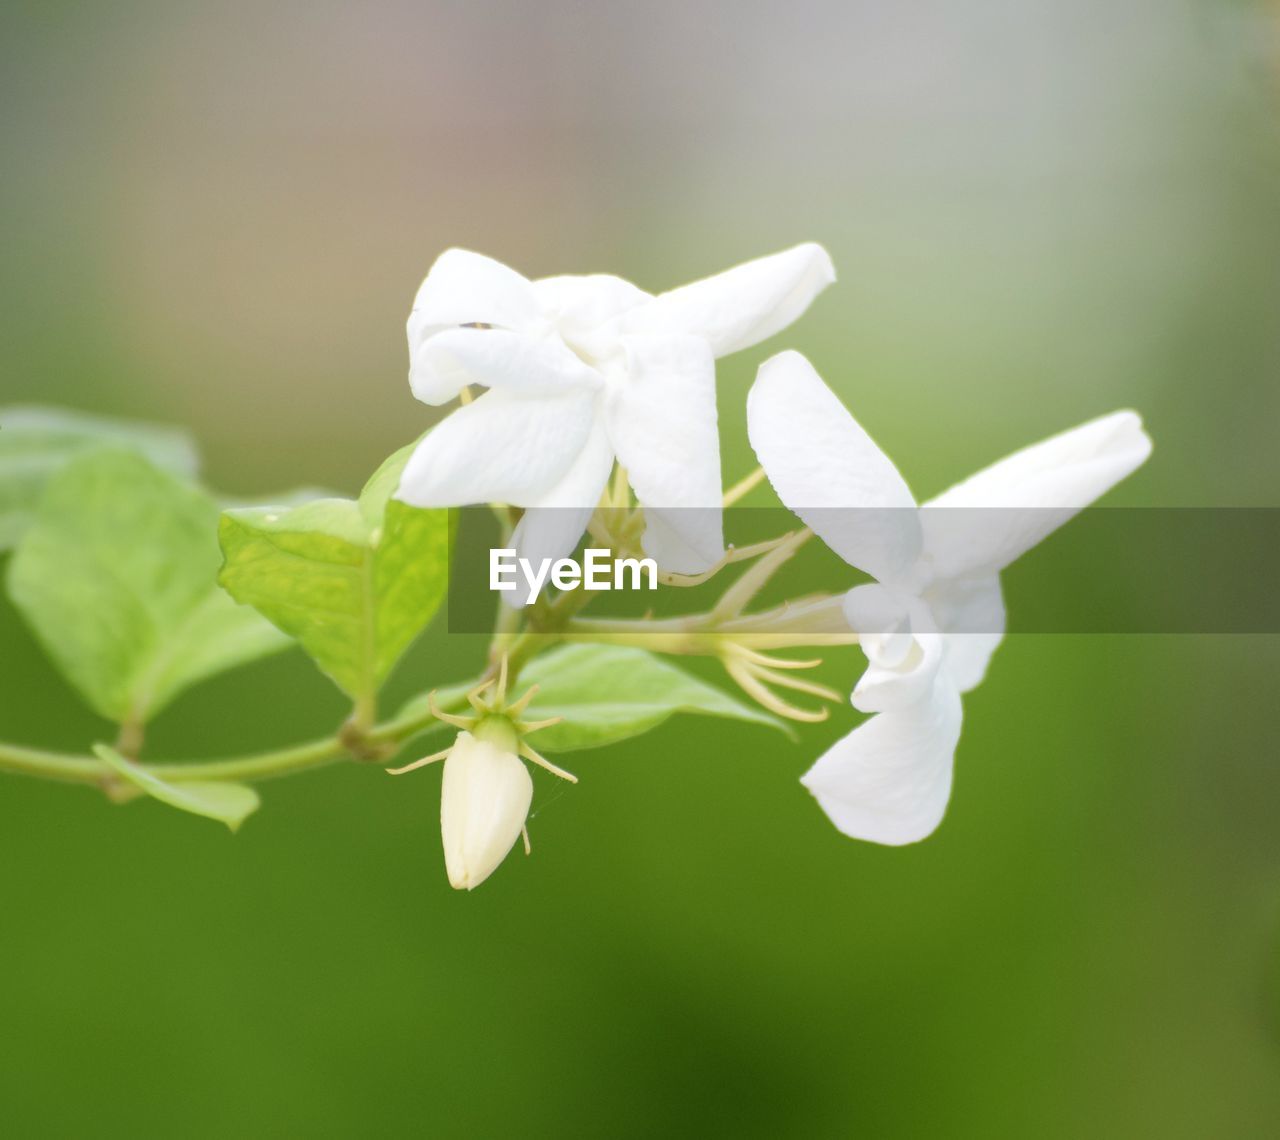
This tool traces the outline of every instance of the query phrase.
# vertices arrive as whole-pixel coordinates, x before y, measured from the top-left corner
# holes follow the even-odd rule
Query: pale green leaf
[[[518,689],[537,683],[540,688],[527,715],[531,720],[563,716],[563,723],[539,731],[531,742],[541,751],[568,751],[611,743],[646,733],[679,712],[748,721],[789,732],[784,722],[754,705],[713,686],[640,648],[571,643],[535,659],[521,671]]]
[[[104,744],[94,745],[94,753],[126,781],[149,796],[177,809],[225,823],[234,832],[261,805],[258,793],[251,786],[230,782],[195,781],[168,784],[140,765],[130,762],[114,749]]]
[[[398,487],[404,469],[417,445],[416,441],[399,449],[387,458],[367,481],[359,497],[359,505],[370,527],[376,527],[381,521],[387,506]]]
[[[76,458],[53,477],[9,568],[8,587],[13,601],[55,663],[95,710],[111,720],[145,722],[191,684],[240,664],[287,647],[288,641],[257,615],[234,605],[217,586],[216,504],[202,492],[128,452],[97,450]]]
[[[221,510],[261,507],[289,508],[302,505],[316,500],[339,497],[338,493],[330,489],[312,486],[297,486],[273,493],[262,495],[244,495],[221,493],[216,496]]]
[[[388,460],[371,479],[359,501],[329,499],[286,510],[263,508],[228,511],[223,516],[219,533],[225,560],[220,582],[237,601],[252,606],[283,631],[296,638],[321,669],[355,700],[373,695],[409,645],[435,615],[447,587],[449,512],[419,510],[390,499],[411,449],[406,447]]]
[[[186,435],[178,429],[104,417],[63,409],[35,407],[0,408],[0,552],[14,547],[29,524],[49,479],[74,457],[104,445],[138,452],[160,468],[188,477],[195,475],[198,462],[194,446]]]
[[[600,746],[644,734],[678,713],[698,714],[761,724],[789,734],[791,730],[787,723],[639,648],[589,644],[569,644],[532,660],[521,672],[512,694],[517,695],[536,683],[540,688],[525,716],[529,721],[563,716],[562,723],[539,730],[530,741],[540,751],[568,751]],[[440,707],[458,707],[472,684],[447,687],[434,694]],[[408,719],[427,713],[429,697],[421,696],[408,703],[398,716]]]

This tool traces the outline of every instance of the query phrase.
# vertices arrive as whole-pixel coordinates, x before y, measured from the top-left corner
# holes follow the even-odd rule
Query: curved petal
[[[440,329],[473,323],[483,323],[514,330],[525,328],[539,317],[539,308],[532,283],[515,271],[495,260],[471,251],[454,248],[443,252],[430,269],[415,297],[410,318],[411,350],[415,345],[413,334],[416,328],[420,339]]]
[[[613,452],[601,418],[597,416],[585,446],[559,483],[535,505],[527,509],[513,534],[512,543],[518,555],[536,566],[544,559],[556,560],[572,553],[581,538],[606,486],[614,459]],[[517,608],[536,600],[529,595],[524,578],[517,578],[517,590],[504,592],[503,599]]]
[[[439,256],[418,290],[407,324],[410,359],[410,385],[415,397],[429,404],[442,404],[454,398],[466,383],[489,383],[456,367],[438,371],[423,353],[424,345],[439,333],[466,325],[482,325],[512,331],[535,332],[540,323],[540,311],[532,284],[514,270],[490,258],[463,249],[449,249]]]
[[[532,288],[545,316],[552,320],[566,338],[573,341],[589,337],[592,331],[622,314],[650,300],[652,296],[624,279],[606,274],[566,275],[544,278],[532,282]]]
[[[527,506],[551,492],[563,478],[588,440],[594,417],[595,400],[590,393],[579,390],[533,398],[495,389],[450,414],[421,440],[407,464],[395,497],[417,507],[438,507],[493,502]]]
[[[807,243],[773,255],[756,259],[714,276],[659,295],[648,304],[630,311],[624,321],[625,332],[658,335],[694,335],[708,340],[716,358],[756,344],[787,327],[803,313],[818,294],[836,279],[831,259],[821,245]]]
[[[845,597],[844,611],[851,628],[859,632],[861,645],[868,659],[868,666],[854,688],[851,699],[854,706],[864,712],[880,712],[913,704],[925,697],[934,683],[943,659],[944,641],[929,607],[921,599],[896,593],[876,584],[853,588]]]
[[[877,583],[872,583],[855,587],[846,593],[841,604],[848,627],[859,633],[859,642],[869,660],[884,667],[893,667],[904,661],[909,652],[912,639],[910,628],[910,612],[912,599],[901,592]]]
[[[913,705],[875,715],[829,749],[801,779],[842,834],[887,845],[904,845],[929,837],[942,820],[950,795],[954,754],[960,733],[962,714],[959,692],[941,676],[924,699]]]
[[[606,417],[610,440],[645,511],[644,549],[663,569],[688,575],[705,571],[723,556],[722,493],[713,359],[706,342],[694,337],[670,338],[626,337],[622,343],[627,356],[627,377],[607,396]]]
[[[943,581],[926,593],[926,600],[945,635],[944,662],[949,675],[962,693],[970,691],[983,680],[991,657],[1003,638],[1006,626],[1006,614],[998,575],[988,577]]]
[[[763,363],[748,397],[748,431],[752,445],[779,498],[847,562],[883,582],[903,581],[914,566],[921,548],[920,526],[913,497],[897,469],[837,399],[803,355],[789,350]]]
[[[535,335],[498,329],[450,328],[427,338],[411,356],[410,383],[414,396],[427,404],[442,404],[452,399],[468,384],[541,393],[572,387],[598,387],[602,382],[600,374],[586,364],[555,334]]]
[[[532,799],[533,787],[530,773],[517,755],[464,731],[459,733],[444,765],[441,795],[441,833],[448,877],[453,888],[472,890],[485,880],[504,859],[521,835]]]
[[[926,548],[938,577],[997,573],[1139,467],[1150,454],[1152,445],[1136,412],[1120,411],[1090,422],[1019,451],[980,472],[930,501],[922,512]]]

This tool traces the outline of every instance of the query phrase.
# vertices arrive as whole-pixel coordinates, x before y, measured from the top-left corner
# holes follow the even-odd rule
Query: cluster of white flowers
[[[566,276],[532,281],[481,255],[452,249],[438,259],[420,288],[408,324],[413,394],[428,404],[447,404],[472,384],[487,391],[459,407],[422,440],[405,472],[397,496],[423,508],[497,502],[526,508],[513,540],[521,555],[537,561],[573,551],[619,462],[645,514],[644,550],[666,571],[694,575],[715,565],[724,554],[714,360],[769,338],[799,317],[834,278],[831,260],[820,246],[808,243],[655,297],[612,275]],[[998,572],[1140,465],[1152,446],[1136,413],[1120,411],[1018,452],[919,508],[899,473],[801,355],[786,351],[763,363],[747,402],[751,443],[780,500],[846,561],[875,580],[849,590],[843,610],[869,661],[851,696],[855,708],[873,715],[819,759],[802,779],[838,828],[847,835],[888,844],[913,843],[935,830],[946,808],[961,720],[960,695],[979,684],[1005,627]],[[520,833],[503,822],[502,855]],[[457,829],[446,822],[446,838],[458,848]]]

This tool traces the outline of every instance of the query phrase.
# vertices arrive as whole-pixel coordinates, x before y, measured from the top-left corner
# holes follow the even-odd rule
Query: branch
[[[390,720],[354,737],[348,724],[335,735],[281,749],[226,758],[199,761],[148,763],[146,769],[166,781],[177,783],[187,781],[255,781],[285,776],[352,758],[367,758],[371,749],[398,747],[437,722],[430,712]],[[0,742],[0,772],[30,776],[62,782],[101,786],[116,778],[110,767],[91,755],[53,752]]]

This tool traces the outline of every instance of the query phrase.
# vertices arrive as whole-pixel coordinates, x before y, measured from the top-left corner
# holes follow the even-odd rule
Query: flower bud
[[[460,732],[446,760],[442,783],[441,828],[448,879],[454,888],[470,890],[479,885],[498,867],[522,833],[534,791],[530,774],[515,751],[516,739],[508,724],[505,732],[484,730],[504,727],[480,722],[475,736],[466,731]]]

